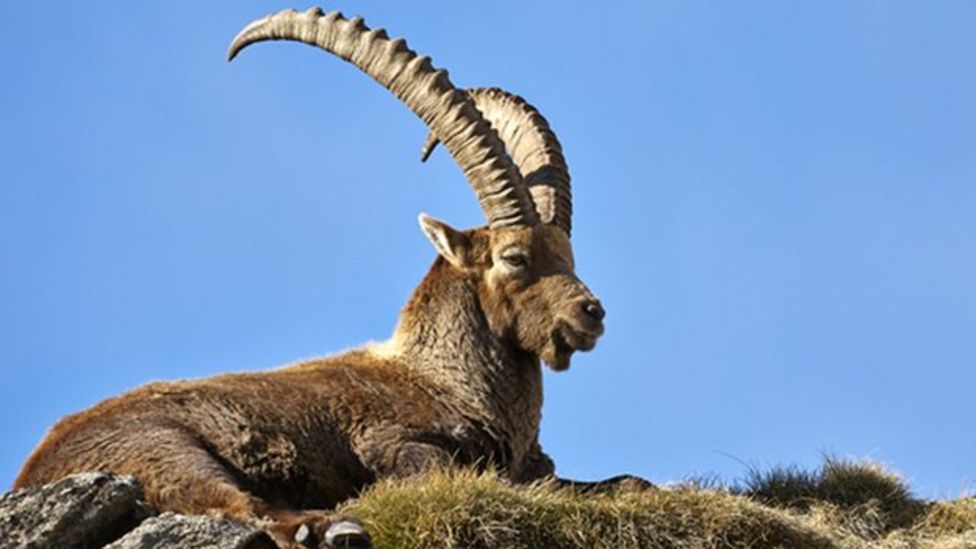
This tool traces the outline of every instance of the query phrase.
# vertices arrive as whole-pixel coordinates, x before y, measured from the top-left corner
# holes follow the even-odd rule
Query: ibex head
[[[300,13],[288,10],[254,22],[239,34],[230,47],[230,59],[250,43],[274,39],[298,40],[322,48],[354,64],[396,95],[430,127],[432,133],[424,149],[424,159],[438,141],[443,143],[464,172],[488,221],[487,227],[462,232],[423,214],[420,218],[421,227],[453,274],[468,280],[475,286],[481,309],[494,336],[542,360],[558,371],[568,368],[573,351],[592,349],[603,330],[604,309],[591,292],[575,275],[570,233],[572,212],[569,176],[559,143],[540,114],[524,100],[496,89],[461,91],[450,82],[445,71],[432,68],[428,57],[419,57],[400,39],[390,40],[382,29],[369,30],[358,17],[348,21],[336,12],[326,14],[316,8]]]
[[[460,231],[423,214],[420,219],[422,228],[443,259],[462,276],[469,277],[476,286],[481,307],[494,335],[543,360],[555,370],[567,369],[573,351],[592,349],[603,330],[603,308],[590,291],[574,274],[574,260],[569,239],[564,231],[550,224],[492,229],[488,228]]]

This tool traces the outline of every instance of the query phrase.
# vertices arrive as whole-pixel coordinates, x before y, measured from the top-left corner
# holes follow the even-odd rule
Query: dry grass
[[[443,472],[412,479],[377,483],[356,500],[346,503],[340,511],[364,520],[379,547],[500,547],[523,548],[549,547],[760,548],[976,548],[976,498],[930,503],[914,499],[902,480],[875,464],[828,459],[821,469],[810,473],[788,468],[752,473],[740,485],[724,486],[718,482],[603,495],[583,495],[546,483],[515,487],[491,473]]]

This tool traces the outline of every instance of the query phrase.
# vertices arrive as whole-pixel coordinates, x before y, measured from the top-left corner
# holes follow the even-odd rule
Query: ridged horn
[[[540,222],[553,224],[565,230],[568,236],[571,232],[572,204],[570,177],[560,143],[539,111],[521,97],[497,88],[474,88],[465,91],[478,109],[496,131],[508,150],[531,194]],[[439,141],[436,132],[431,130],[421,152],[421,160],[425,162]]]
[[[351,63],[376,80],[400,99],[438,135],[462,170],[475,193],[491,228],[533,225],[538,221],[529,193],[517,168],[507,154],[503,143],[466,94],[451,83],[446,71],[433,68],[429,57],[419,56],[407,47],[403,39],[390,39],[383,29],[370,30],[359,17],[347,20],[338,12],[323,13],[318,7],[301,13],[287,10],[262,18],[248,25],[235,37],[228,51],[228,60],[233,60],[242,49],[253,43],[269,40],[288,40],[302,42],[319,47]]]

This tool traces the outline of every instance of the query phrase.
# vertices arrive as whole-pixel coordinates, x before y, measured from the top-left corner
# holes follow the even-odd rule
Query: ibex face
[[[494,335],[541,359],[556,371],[568,368],[572,352],[579,350],[586,351],[592,349],[603,332],[604,311],[600,303],[586,286],[575,275],[571,243],[564,230],[553,225],[541,224],[531,227],[496,229],[485,228],[462,232],[423,214],[420,218],[422,228],[442,257],[456,269],[475,282],[483,311]]]

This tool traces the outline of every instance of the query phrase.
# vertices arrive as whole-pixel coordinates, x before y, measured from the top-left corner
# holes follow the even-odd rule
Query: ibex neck
[[[542,374],[538,359],[508,344],[493,335],[481,307],[474,284],[453,271],[444,261],[438,260],[404,308],[390,347],[406,366],[416,370],[451,393],[451,401],[465,415],[481,422],[510,445],[514,458],[519,461],[537,436],[542,407]]]

